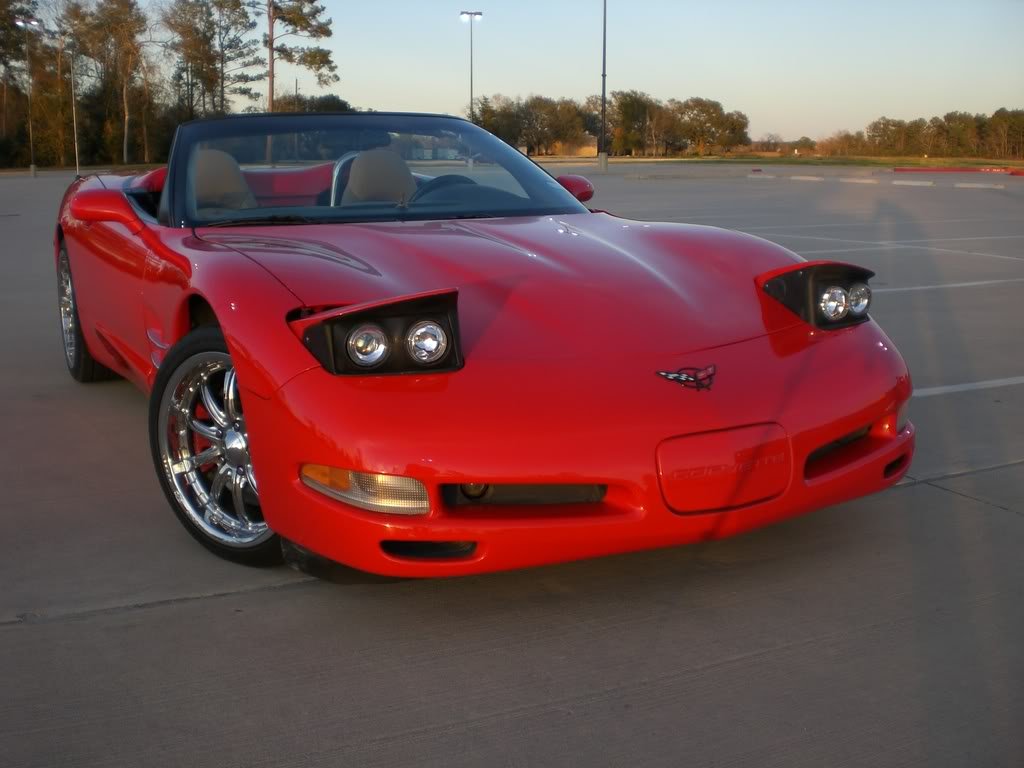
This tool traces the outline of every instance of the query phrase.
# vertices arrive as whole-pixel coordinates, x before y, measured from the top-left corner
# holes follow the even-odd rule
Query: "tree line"
[[[990,115],[968,113],[960,111],[947,113],[943,117],[921,118],[909,121],[882,117],[870,123],[865,130],[855,132],[841,131],[817,142],[815,149],[817,153],[830,156],[916,156],[1011,159],[1024,159],[1024,109],[999,108]]]
[[[726,112],[721,103],[707,98],[671,99],[663,101],[637,90],[612,91],[607,102],[604,147],[609,154],[624,156],[666,156],[689,151],[701,155],[714,151],[727,151],[749,144],[747,116],[739,111]],[[478,123],[512,145],[526,147],[529,154],[571,153],[594,139],[597,148],[601,148],[601,98],[594,95],[582,101],[534,96],[514,99],[500,95],[482,97],[475,102],[473,112]]]
[[[322,88],[340,81],[330,50],[319,44],[331,35],[331,20],[317,0],[166,0],[163,5],[143,8],[137,0],[41,0],[0,0],[0,167],[27,166],[33,157],[39,166],[73,163],[73,121],[77,118],[81,164],[147,163],[164,161],[175,126],[184,120],[239,111],[349,111],[353,106],[335,94],[312,96],[275,83],[275,65],[283,61],[309,71]],[[751,142],[748,117],[709,98],[659,99],[638,90],[616,90],[607,101],[606,130],[602,136],[601,101],[597,95],[581,100],[534,95],[513,98],[497,94],[478,98],[468,111],[475,121],[510,144],[535,155],[594,152],[603,147],[610,155],[640,157],[722,154],[756,151],[788,154],[973,157],[1024,159],[1024,110],[998,109],[990,115],[951,112],[942,117],[907,121],[881,117],[859,132],[842,131],[818,141],[805,137],[789,142],[771,133]]]
[[[331,36],[331,20],[314,0],[171,0],[161,7],[142,8],[137,0],[56,0],[42,8],[38,0],[0,0],[0,166],[26,166],[33,157],[38,165],[68,165],[73,149],[73,121],[77,116],[81,163],[88,164],[155,162],[164,160],[174,128],[181,121],[238,110],[349,109],[349,105],[336,96],[312,98],[293,93],[284,98],[274,84],[275,63],[284,62],[309,70],[321,87],[340,80],[330,51],[317,43]],[[75,91],[73,115],[71,91]]]

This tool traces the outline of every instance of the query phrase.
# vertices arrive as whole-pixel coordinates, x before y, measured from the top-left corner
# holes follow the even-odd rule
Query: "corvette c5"
[[[54,243],[63,344],[68,371],[80,382],[120,375],[150,393],[149,434],[155,469],[170,505],[188,532],[216,554],[251,564],[279,559],[281,539],[358,569],[397,576],[442,576],[515,568],[727,536],[892,486],[907,472],[914,448],[914,429],[905,416],[912,385],[903,359],[870,316],[870,271],[844,263],[806,261],[780,246],[740,233],[702,226],[628,220],[583,206],[594,190],[581,176],[552,177],[503,142],[470,122],[443,116],[372,113],[239,116],[181,124],[166,167],[135,176],[96,175],[74,181],[61,204]]]

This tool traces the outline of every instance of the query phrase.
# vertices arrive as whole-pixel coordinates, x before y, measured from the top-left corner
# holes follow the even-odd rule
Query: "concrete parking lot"
[[[150,465],[144,396],[123,381],[79,386],[65,373],[58,331],[51,238],[57,205],[70,175],[0,176],[0,411],[4,428],[0,467],[0,767],[20,766],[904,766],[1024,766],[1024,230],[1024,177],[892,173],[879,169],[750,168],[616,163],[607,175],[563,164],[553,172],[590,174],[598,191],[592,205],[627,216],[733,228],[760,235],[809,257],[852,261],[877,271],[874,315],[907,358],[918,390],[910,411],[918,430],[918,452],[908,480],[892,490],[732,540],[489,576],[440,581],[401,581],[372,578],[342,568],[253,570],[220,561],[195,544],[170,513]]]

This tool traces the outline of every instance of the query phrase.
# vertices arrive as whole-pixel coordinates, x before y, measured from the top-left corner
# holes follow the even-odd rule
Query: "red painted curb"
[[[912,172],[935,173],[983,173],[1016,174],[1008,168],[1002,167],[930,167],[915,166],[917,167],[897,167],[893,168],[893,172]]]

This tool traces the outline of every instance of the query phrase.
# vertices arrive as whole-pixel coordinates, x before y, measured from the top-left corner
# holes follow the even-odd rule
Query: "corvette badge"
[[[658,371],[657,374],[670,381],[676,382],[684,387],[699,390],[710,389],[713,383],[716,372],[715,364],[702,368],[681,368],[674,372]]]

